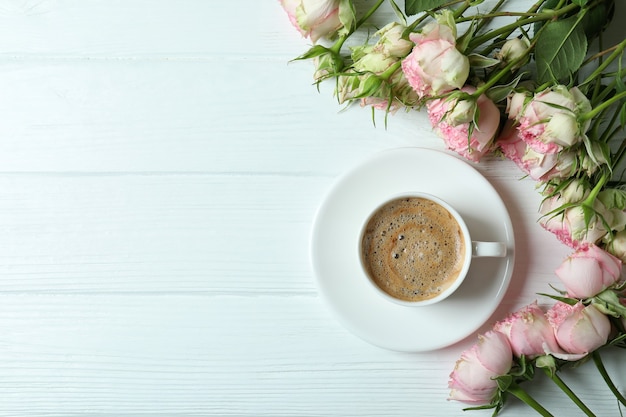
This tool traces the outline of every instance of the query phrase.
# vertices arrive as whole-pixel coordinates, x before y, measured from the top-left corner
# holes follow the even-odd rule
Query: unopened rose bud
[[[380,38],[377,44],[380,48],[380,50],[384,55],[399,58],[403,58],[410,52],[413,46],[413,43],[407,39],[402,38],[402,35],[406,27],[396,22],[391,22],[385,26],[376,33]]]
[[[314,79],[318,81],[331,77],[339,73],[343,69],[344,65],[343,61],[339,55],[331,52],[326,53],[315,57],[313,60],[315,66]]]
[[[622,230],[614,234],[613,238],[607,246],[606,248],[608,252],[620,259],[622,262],[626,262],[626,230]]]
[[[606,210],[596,199],[593,209],[595,212],[589,220],[586,210],[583,206],[575,206],[570,208],[565,211],[565,218],[568,225],[572,240],[581,244],[595,243],[605,236],[608,232],[601,217],[597,213],[605,214]]]
[[[578,202],[582,201],[589,193],[588,189],[580,180],[576,179],[572,181],[560,192],[561,200],[563,204],[567,203]]]
[[[360,77],[354,71],[350,71],[337,77],[337,85],[335,93],[340,104],[354,99],[360,92],[359,88],[361,83]]]
[[[477,109],[477,104],[475,100],[470,99],[466,100],[460,100],[456,102],[456,103],[446,117],[446,121],[453,126],[457,126],[464,123],[469,123],[474,120]]]
[[[507,107],[506,112],[509,119],[516,119],[522,112],[524,108],[526,101],[529,97],[526,93],[521,92],[517,92],[508,96],[507,101]]]
[[[528,39],[524,38],[523,39],[517,38],[506,41],[500,51],[496,54],[496,58],[502,61],[505,65],[517,60],[520,60],[510,69],[514,70],[519,68],[526,64],[529,59],[528,50],[530,46]]]
[[[354,61],[353,67],[355,70],[363,72],[371,72],[375,74],[380,74],[390,67],[392,65],[397,62],[397,58],[386,55],[374,49],[370,49],[361,54],[359,59]]]
[[[548,123],[546,124],[544,134],[546,138],[545,142],[550,141],[564,147],[569,147],[580,141],[581,135],[579,131],[579,126],[574,114],[569,112],[560,112],[554,114]]]

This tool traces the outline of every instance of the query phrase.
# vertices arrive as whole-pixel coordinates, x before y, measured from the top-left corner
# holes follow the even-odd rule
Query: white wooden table
[[[369,110],[356,107],[341,113],[329,86],[315,91],[310,62],[288,63],[308,46],[291,26],[277,1],[145,0],[0,0],[0,416],[470,416],[489,416],[490,412],[462,412],[463,404],[447,401],[447,379],[460,353],[476,341],[474,335],[446,349],[422,353],[397,353],[370,345],[341,327],[318,296],[309,260],[309,238],[315,211],[338,175],[380,150],[410,145],[444,150],[422,113],[395,114],[385,130],[380,113],[375,128]],[[506,314],[534,300],[556,282],[553,271],[570,251],[537,224],[539,197],[532,182],[508,161],[489,159],[477,167],[498,190],[510,212],[516,235],[516,267],[506,298],[481,332]],[[591,365],[564,376],[600,416],[618,415],[616,405]],[[529,390],[557,416],[578,415],[557,388],[541,377]],[[622,389],[626,384],[624,366],[617,357],[606,359]],[[535,415],[519,401],[510,401],[502,416]]]

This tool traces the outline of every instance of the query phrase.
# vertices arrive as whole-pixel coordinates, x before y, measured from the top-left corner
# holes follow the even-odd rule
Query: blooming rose
[[[412,51],[402,62],[402,68],[410,84],[420,97],[439,95],[446,92],[463,87],[469,75],[470,66],[468,57],[464,55],[456,49],[456,28],[435,22],[431,22],[425,26],[421,32],[409,35],[410,40],[415,43]]]
[[[483,94],[475,102],[474,111],[479,110],[478,124],[469,136],[470,125],[473,121],[457,124],[458,120],[453,120],[459,113],[454,110],[459,106],[465,110],[464,102],[456,99],[437,99],[427,102],[428,116],[435,131],[444,141],[448,149],[453,150],[471,161],[478,161],[490,148],[499,125],[499,111],[493,102]],[[474,92],[475,88],[467,86],[462,90],[470,94]],[[470,119],[474,119],[472,114]]]
[[[340,16],[340,0],[280,0],[281,5],[287,13],[290,21],[304,37],[309,37],[315,43],[319,38],[333,36],[343,25]]]
[[[451,390],[449,399],[455,400],[471,404],[489,404],[498,391],[497,381],[493,378],[508,374],[513,362],[512,351],[506,336],[496,331],[489,331],[483,335],[478,336],[479,340],[476,344],[462,354],[450,376],[448,385]]]
[[[574,173],[576,166],[576,156],[573,152],[563,151],[556,153],[543,153],[539,152],[527,144],[522,138],[519,131],[515,126],[512,120],[506,122],[501,133],[496,142],[506,157],[516,163],[519,168],[535,180],[544,182],[553,179],[567,178]]]
[[[523,141],[538,152],[545,154],[558,152],[564,148],[570,147],[582,141],[586,132],[590,125],[590,121],[580,123],[577,116],[590,111],[592,107],[585,95],[576,87],[569,89],[561,85],[541,91],[530,98],[527,93],[515,93],[509,97],[508,112],[509,118],[517,120],[517,128]]]
[[[591,305],[585,306],[581,301],[574,306],[561,302],[557,302],[548,310],[546,314],[554,329],[556,339],[562,351],[551,351],[547,352],[558,358],[568,360],[577,360],[605,344],[607,341],[611,331],[611,324],[607,316],[600,312],[595,306]]]
[[[545,354],[544,344],[552,350],[558,350],[558,345],[555,338],[553,328],[547,319],[543,310],[534,302],[495,324],[493,329],[507,336],[514,355],[518,357],[524,355],[532,359]]]
[[[565,286],[569,297],[582,298],[589,298],[596,295],[620,281],[622,266],[621,260],[612,255],[593,244],[579,249],[567,258],[556,270],[556,274]]]

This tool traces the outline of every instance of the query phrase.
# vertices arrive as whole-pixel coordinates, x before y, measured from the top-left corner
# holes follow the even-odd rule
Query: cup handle
[[[505,243],[501,242],[490,242],[472,241],[472,257],[505,257],[507,254],[507,248]]]

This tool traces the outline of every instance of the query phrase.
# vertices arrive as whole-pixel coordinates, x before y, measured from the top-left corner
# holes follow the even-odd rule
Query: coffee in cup
[[[467,227],[459,214],[449,205],[436,197],[421,193],[415,193],[390,199],[375,210],[367,220],[362,232],[360,242],[360,254],[363,267],[370,281],[387,297],[402,304],[418,305],[429,304],[441,300],[453,292],[461,283],[468,271],[473,253],[473,247],[483,245],[483,253],[486,246],[495,244],[491,242],[472,242]],[[480,256],[504,256],[506,252],[504,244],[497,243]]]

